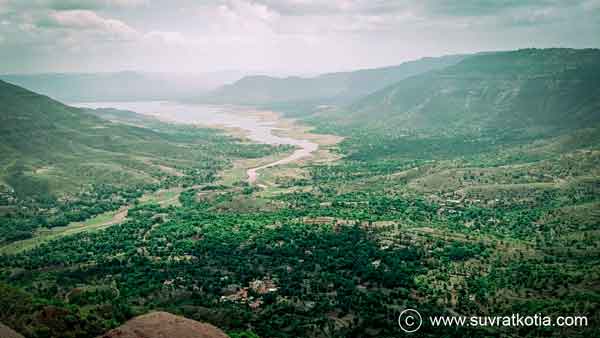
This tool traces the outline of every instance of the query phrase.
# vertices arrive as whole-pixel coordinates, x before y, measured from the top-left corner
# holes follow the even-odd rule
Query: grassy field
[[[124,220],[127,214],[127,207],[116,211],[108,212],[98,215],[84,222],[75,222],[63,227],[57,227],[49,229],[38,229],[32,238],[25,240],[19,241],[0,247],[0,254],[14,254],[37,247],[42,244],[50,241],[59,239],[62,237],[88,231],[96,231],[101,230],[118,223]]]
[[[164,189],[151,193],[147,194],[143,196],[139,199],[139,203],[143,205],[146,204],[157,204],[164,207],[172,205],[175,206],[180,206],[179,198],[180,194],[185,189],[178,187],[176,188]]]

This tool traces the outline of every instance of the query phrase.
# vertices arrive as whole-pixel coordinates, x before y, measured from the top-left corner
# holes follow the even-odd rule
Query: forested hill
[[[85,110],[68,106],[52,99],[0,80],[0,141],[1,151],[3,155],[0,162],[3,166],[17,161],[27,166],[36,167],[43,165],[50,165],[54,162],[58,162],[77,159],[95,152],[128,152],[124,144],[135,144],[160,139],[165,136],[150,129],[129,126],[111,122],[90,114]]]
[[[378,127],[410,129],[456,129],[473,130],[501,128],[527,128],[531,129],[586,126],[600,122],[600,49],[525,49],[523,50],[480,54],[467,58],[453,66],[408,78],[377,92],[334,114],[330,119],[339,121],[342,116],[349,124],[362,125],[367,124]]]
[[[0,80],[0,101],[2,105],[0,112],[0,144],[2,148],[3,160],[9,159],[10,155],[43,158],[55,151],[73,151],[79,138],[68,139],[67,136],[73,136],[82,135],[86,129],[103,127],[107,122],[88,114],[83,114],[80,109],[70,107],[46,97]],[[75,132],[74,127],[81,130]]]
[[[246,104],[266,104],[290,102],[303,102],[310,101],[316,104],[337,103],[346,103],[365,95],[369,94],[405,78],[418,74],[452,65],[462,60],[465,56],[454,55],[434,58],[424,58],[416,61],[406,62],[396,66],[361,70],[349,72],[330,73],[311,78],[295,77],[280,78],[265,76],[248,76],[232,84],[224,86],[208,97],[202,99],[206,101]]]
[[[61,226],[85,220],[107,211],[113,212],[149,191],[182,185],[189,186],[211,182],[217,177],[217,173],[237,158],[256,158],[272,154],[280,149],[268,145],[243,143],[214,129],[201,128],[168,124],[141,117],[132,112],[123,113],[113,110],[92,111],[68,106],[49,98],[8,83],[0,81],[0,245],[32,237],[37,228]],[[96,115],[125,122],[111,122]]]

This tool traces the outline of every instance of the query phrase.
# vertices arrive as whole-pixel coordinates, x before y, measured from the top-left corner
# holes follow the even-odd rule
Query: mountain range
[[[335,111],[327,111],[321,115],[338,124],[362,126],[371,126],[383,129],[395,128],[406,129],[462,129],[467,130],[520,128],[537,129],[590,126],[600,122],[600,50],[594,49],[575,50],[571,49],[525,49],[523,50],[477,54],[466,58],[456,64],[410,77],[386,87]]]
[[[220,103],[253,104],[263,105],[267,104],[298,103],[308,102],[322,104],[334,104],[347,103],[411,76],[446,67],[455,64],[464,58],[463,54],[430,58],[425,58],[400,64],[395,66],[325,74],[314,77],[300,77],[294,76],[285,78],[265,76],[247,76],[233,83],[224,86],[199,99],[205,102]]]
[[[0,75],[0,79],[23,87],[35,92],[46,95],[64,102],[105,101],[167,100],[183,99],[196,96],[225,84],[239,79],[245,74],[238,71],[224,71],[194,74],[180,74],[124,71],[112,73],[59,73],[37,74],[12,74]]]

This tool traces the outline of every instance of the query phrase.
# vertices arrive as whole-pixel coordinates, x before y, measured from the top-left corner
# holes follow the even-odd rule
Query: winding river
[[[70,105],[86,108],[112,108],[131,111],[141,114],[153,116],[165,121],[206,126],[220,128],[236,128],[244,131],[248,139],[255,142],[276,145],[291,145],[297,148],[292,154],[284,158],[256,167],[247,169],[247,179],[251,184],[256,182],[260,170],[267,168],[290,163],[309,156],[318,149],[318,144],[305,139],[297,139],[275,135],[274,130],[286,130],[277,127],[277,120],[267,120],[256,113],[252,108],[224,105],[200,105],[166,101],[136,101],[134,102],[96,102],[74,103]]]

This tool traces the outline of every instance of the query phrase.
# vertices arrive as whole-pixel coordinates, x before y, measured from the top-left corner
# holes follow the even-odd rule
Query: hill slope
[[[89,181],[92,177],[100,181],[115,183],[134,183],[153,182],[149,172],[138,171],[139,163],[124,164],[136,153],[135,149],[144,144],[162,140],[165,136],[149,129],[139,128],[109,122],[87,113],[80,109],[67,106],[61,103],[0,80],[0,100],[2,107],[0,118],[0,149],[3,156],[0,160],[0,177],[16,191],[17,195],[28,196],[42,195],[51,191],[71,190],[68,186],[86,180],[80,173],[84,172]]]
[[[63,226],[73,222],[79,222],[108,211],[115,211],[121,206],[131,203],[145,192],[181,185],[189,186],[213,181],[219,172],[237,158],[256,158],[273,153],[276,149],[266,145],[242,143],[213,129],[165,124],[148,118],[137,118],[135,112],[123,113],[107,110],[92,111],[71,107],[14,85],[0,81],[0,244],[30,238],[36,228]],[[125,123],[108,121],[95,115],[118,120]]]
[[[264,104],[290,102],[298,102],[313,101],[319,104],[347,102],[370,93],[408,77],[435,69],[439,69],[456,63],[463,59],[463,56],[455,55],[435,58],[424,58],[416,61],[406,62],[396,66],[347,72],[331,73],[309,78],[296,77],[280,78],[265,76],[248,76],[232,84],[224,86],[205,99],[209,101],[245,104]]]
[[[238,141],[225,136],[217,130],[169,125],[156,121],[151,128],[113,122],[97,117],[102,113],[71,107],[14,85],[0,81],[0,154],[0,178],[17,190],[18,180],[11,179],[12,176],[24,174],[39,180],[45,179],[50,181],[52,190],[65,190],[66,186],[59,184],[75,185],[84,181],[88,183],[93,179],[98,182],[131,184],[156,182],[161,173],[157,166],[181,167],[180,169],[212,166],[211,171],[229,161],[229,157],[239,157],[239,148],[243,147],[251,152],[265,150],[269,147],[254,145],[241,146]]]
[[[360,124],[365,123],[410,129],[457,128],[471,130],[483,128],[552,128],[568,126],[583,126],[600,122],[600,50],[544,49],[529,49],[516,51],[481,54],[470,57],[453,66],[406,79],[364,98],[339,114],[352,123]]]

